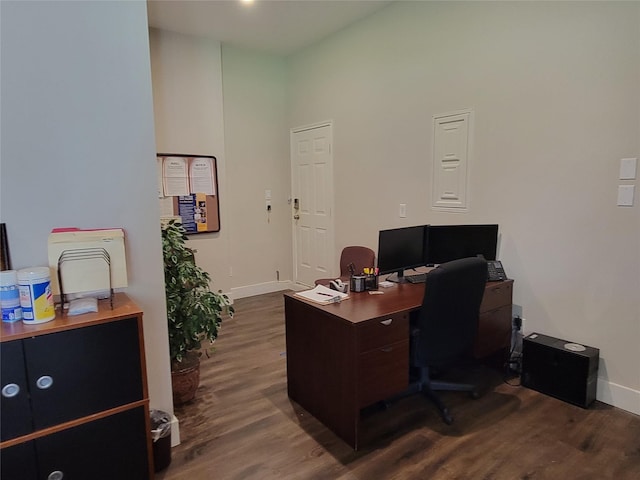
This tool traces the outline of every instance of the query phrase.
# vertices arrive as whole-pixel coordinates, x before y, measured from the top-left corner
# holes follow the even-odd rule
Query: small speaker
[[[521,381],[522,385],[575,405],[586,408],[595,400],[596,394],[599,357],[599,349],[582,345],[536,333],[532,333],[523,339],[522,360],[522,374]]]

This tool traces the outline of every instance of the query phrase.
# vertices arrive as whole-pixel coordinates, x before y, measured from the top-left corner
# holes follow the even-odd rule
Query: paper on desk
[[[349,294],[339,292],[322,285],[318,285],[313,289],[296,293],[294,294],[306,299],[323,305],[340,302],[341,301],[349,298]]]

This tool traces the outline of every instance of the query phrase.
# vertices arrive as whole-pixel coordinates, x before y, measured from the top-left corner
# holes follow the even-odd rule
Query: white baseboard
[[[289,281],[273,281],[240,287],[232,288],[230,293],[227,294],[231,300],[243,298],[267,293],[271,293],[290,289],[295,290],[300,290],[306,288]]]
[[[610,382],[601,378],[598,378],[597,390],[596,395],[596,399],[600,401],[621,409],[625,410],[637,415],[640,415],[640,391]]]

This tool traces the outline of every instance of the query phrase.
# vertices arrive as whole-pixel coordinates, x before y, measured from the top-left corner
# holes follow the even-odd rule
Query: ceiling
[[[147,0],[149,26],[179,33],[211,38],[230,45],[280,55],[288,55],[311,45],[386,6],[394,0],[256,0],[249,4],[236,0]]]

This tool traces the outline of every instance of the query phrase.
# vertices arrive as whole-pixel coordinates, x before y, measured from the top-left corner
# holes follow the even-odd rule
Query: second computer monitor
[[[415,226],[400,228],[383,230],[379,231],[378,254],[378,266],[380,274],[397,273],[397,280],[394,275],[395,281],[402,281],[404,270],[413,268],[424,265],[424,238],[425,226]]]
[[[425,242],[425,263],[435,265],[462,258],[470,257],[481,255],[487,260],[495,260],[497,251],[498,224],[480,224],[478,225],[429,225],[426,229],[427,238]]]

